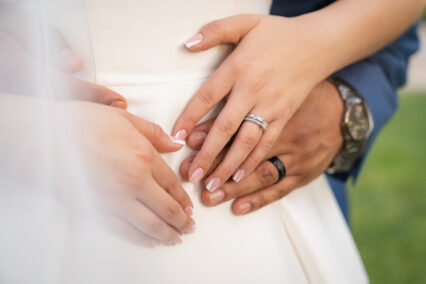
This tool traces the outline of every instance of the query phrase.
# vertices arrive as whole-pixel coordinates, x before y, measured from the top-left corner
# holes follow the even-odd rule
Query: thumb
[[[242,14],[239,15],[228,17],[211,22],[204,26],[199,33],[195,35],[185,42],[185,46],[192,51],[201,51],[206,50],[218,45],[228,43],[236,44],[251,30],[256,26],[260,19],[261,15],[249,14]]]
[[[161,153],[175,152],[181,149],[185,143],[184,140],[168,135],[158,124],[151,122],[126,112],[127,117],[133,125],[144,137],[148,139],[155,148]]]

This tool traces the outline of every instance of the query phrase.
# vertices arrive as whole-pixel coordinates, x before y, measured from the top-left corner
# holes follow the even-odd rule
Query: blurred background
[[[382,132],[372,149],[357,184],[352,186],[350,190],[351,206],[351,223],[353,232],[372,283],[426,283],[426,148],[426,15],[425,11],[422,26],[419,32],[422,44],[420,51],[412,58],[407,86],[400,90],[400,102],[398,111]]]

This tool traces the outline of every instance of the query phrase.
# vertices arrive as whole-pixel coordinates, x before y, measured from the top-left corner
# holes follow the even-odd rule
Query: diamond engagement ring
[[[244,122],[245,121],[251,122],[256,124],[263,129],[264,132],[267,128],[268,126],[268,122],[267,124],[266,120],[259,116],[254,114],[250,114],[244,118]]]

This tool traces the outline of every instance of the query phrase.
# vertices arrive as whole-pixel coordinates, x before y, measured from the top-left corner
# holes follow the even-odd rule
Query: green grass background
[[[352,230],[372,283],[426,283],[426,135],[426,91],[417,93],[405,94],[401,96],[399,109],[391,121],[383,130],[370,153],[357,184],[350,188]]]

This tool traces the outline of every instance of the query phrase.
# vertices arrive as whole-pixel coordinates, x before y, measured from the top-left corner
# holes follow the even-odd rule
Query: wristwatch
[[[371,111],[361,95],[351,86],[347,83],[340,79],[332,77],[328,79],[337,89],[344,103],[344,109],[341,122],[341,129],[343,137],[343,145],[342,147],[327,170],[327,173],[331,174],[348,172],[363,154],[374,127]]]

